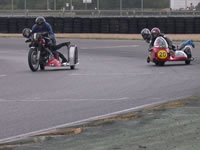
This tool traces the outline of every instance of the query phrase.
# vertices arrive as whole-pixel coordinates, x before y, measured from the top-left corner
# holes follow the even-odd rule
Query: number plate
[[[166,59],[168,56],[167,52],[164,50],[160,50],[158,53],[158,58],[162,59]]]

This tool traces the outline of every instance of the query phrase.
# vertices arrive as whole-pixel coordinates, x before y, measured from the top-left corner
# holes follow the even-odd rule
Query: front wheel
[[[39,64],[39,60],[37,58],[37,50],[33,48],[32,47],[29,51],[28,56],[28,63],[31,70],[32,71],[34,72],[38,70]]]

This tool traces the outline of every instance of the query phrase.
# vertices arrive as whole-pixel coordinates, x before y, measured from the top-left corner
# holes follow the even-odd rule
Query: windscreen
[[[157,38],[154,43],[154,47],[159,48],[168,48],[168,45],[166,41],[163,37],[157,37]]]

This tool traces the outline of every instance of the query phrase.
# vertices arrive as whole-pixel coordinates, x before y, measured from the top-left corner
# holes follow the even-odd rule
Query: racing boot
[[[62,53],[58,52],[56,52],[60,55],[59,56],[62,60],[61,64],[62,63],[64,65],[68,62],[64,55]]]

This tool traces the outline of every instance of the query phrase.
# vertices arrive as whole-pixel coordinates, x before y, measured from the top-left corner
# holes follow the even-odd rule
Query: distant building
[[[170,0],[170,7],[174,10],[184,9],[191,10],[195,8],[195,5],[196,7],[199,2],[200,4],[200,0]]]

